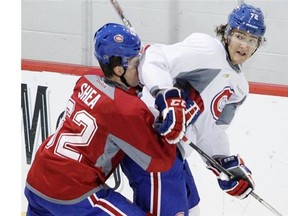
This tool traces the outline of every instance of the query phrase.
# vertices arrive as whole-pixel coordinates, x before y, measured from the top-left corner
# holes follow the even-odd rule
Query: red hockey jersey
[[[152,126],[154,122],[154,116],[144,103],[132,92],[116,87],[105,82],[103,77],[94,74],[90,74],[81,77],[77,82],[72,95],[68,102],[65,117],[54,134],[46,139],[39,148],[27,176],[27,186],[39,195],[50,200],[61,200],[65,201],[70,200],[81,200],[90,193],[97,191],[99,185],[103,184],[115,169],[120,162],[125,153],[144,169],[150,172],[155,171],[165,171],[170,168],[175,158],[176,152],[176,146],[169,144],[155,132]]]

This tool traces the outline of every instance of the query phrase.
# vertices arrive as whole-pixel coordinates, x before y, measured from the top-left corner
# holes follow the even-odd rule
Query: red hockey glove
[[[186,102],[186,106],[185,117],[186,121],[185,125],[186,127],[190,125],[190,124],[194,124],[194,123],[197,119],[201,113],[200,109],[197,103],[190,98],[188,96],[185,100]]]
[[[155,106],[159,111],[162,118],[162,121],[160,125],[157,129],[160,134],[165,137],[168,143],[175,144],[181,140],[184,135],[185,129],[185,117],[186,103],[184,99],[182,90],[175,88],[173,88],[160,93],[156,97]]]
[[[216,159],[216,161],[226,169],[233,174],[234,178],[233,179],[229,179],[227,175],[226,175],[216,168],[212,166],[207,166],[207,168],[213,171],[213,172],[217,177],[218,183],[221,189],[226,192],[232,196],[234,196],[240,199],[243,199],[247,197],[254,189],[255,185],[253,180],[251,171],[245,166],[244,161],[240,157],[239,155],[235,156],[234,155],[230,156]]]

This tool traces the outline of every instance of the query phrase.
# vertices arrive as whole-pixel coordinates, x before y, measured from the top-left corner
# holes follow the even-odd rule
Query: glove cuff
[[[155,100],[155,108],[159,110],[160,114],[165,108],[169,107],[180,106],[178,105],[183,106],[184,110],[186,107],[185,101],[184,99],[182,90],[174,87],[173,88],[158,92],[158,93]],[[172,101],[174,98],[175,100],[176,101]],[[182,105],[183,101],[185,103]],[[171,98],[171,101],[170,100]],[[167,104],[168,103],[170,104]]]

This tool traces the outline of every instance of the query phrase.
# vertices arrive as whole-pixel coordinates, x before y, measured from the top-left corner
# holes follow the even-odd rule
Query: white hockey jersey
[[[142,98],[152,110],[154,106],[154,101],[149,93],[153,94],[156,90],[170,88],[177,84],[185,88],[193,88],[198,92],[203,102],[204,110],[193,126],[188,126],[186,134],[187,138],[199,147],[210,156],[221,155],[230,155],[230,150],[228,138],[226,132],[227,126],[229,126],[239,105],[243,103],[249,91],[249,86],[246,78],[241,70],[240,66],[233,66],[230,62],[223,44],[217,39],[206,34],[198,33],[193,33],[183,41],[172,45],[163,45],[159,44],[151,45],[142,56],[139,67],[140,81],[148,89],[144,89]],[[185,158],[191,153],[192,148],[186,144],[182,153]]]

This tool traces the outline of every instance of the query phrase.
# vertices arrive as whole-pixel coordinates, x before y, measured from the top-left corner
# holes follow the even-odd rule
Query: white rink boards
[[[244,159],[247,165],[251,169],[256,185],[255,192],[271,205],[284,215],[288,215],[287,197],[288,191],[288,184],[287,180],[288,172],[288,135],[287,131],[288,125],[288,98],[284,97],[250,94],[246,101],[240,109],[231,126],[228,130],[228,134],[231,144],[232,153],[239,153]],[[268,216],[273,214],[254,198],[250,197],[244,200],[239,200],[229,196],[222,192],[218,186],[215,176],[210,171],[206,169],[204,163],[195,150],[188,159],[197,184],[201,199],[200,206],[201,212],[201,216]],[[38,85],[47,86],[49,94],[47,95],[49,103],[49,132],[52,133],[55,128],[56,122],[60,112],[66,107],[66,102],[72,91],[73,86],[78,76],[64,74],[44,72],[34,72],[22,71],[22,84],[27,84],[29,92],[30,108],[30,112],[33,113],[36,92]],[[21,211],[25,213],[27,203],[23,194],[24,181],[29,167],[26,163],[25,156],[24,142],[22,138],[22,159],[21,164],[22,180],[22,186]],[[131,199],[132,194],[125,178],[123,178],[120,187],[117,189]],[[39,145],[41,137],[39,133],[36,137],[35,146]],[[113,184],[113,179],[109,179],[109,183]]]

